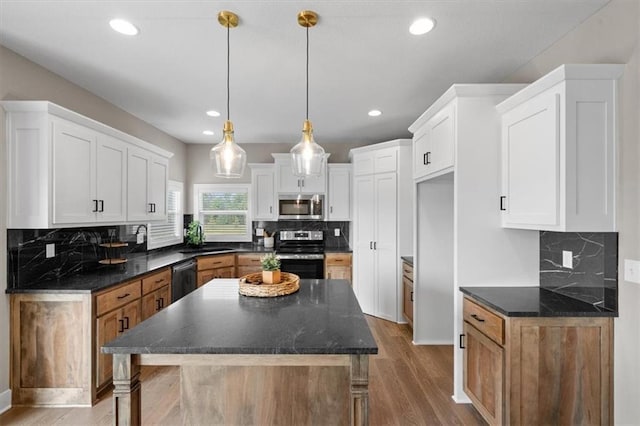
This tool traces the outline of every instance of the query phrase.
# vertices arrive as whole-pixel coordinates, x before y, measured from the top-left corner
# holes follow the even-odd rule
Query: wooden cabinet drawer
[[[351,253],[326,253],[325,256],[325,263],[328,265],[342,266],[346,266],[351,265],[352,257]]]
[[[261,262],[260,260],[263,255],[258,253],[253,253],[249,254],[237,254],[237,266],[256,266],[261,268]]]
[[[167,268],[159,272],[147,276],[142,279],[142,295],[147,294],[160,288],[171,283],[171,269]]]
[[[413,266],[403,261],[402,266],[403,276],[407,278],[409,280],[413,282]]]
[[[491,312],[465,297],[464,302],[463,315],[464,321],[465,321],[472,325],[488,337],[500,345],[504,345],[504,320],[499,316]]]
[[[226,255],[219,255],[203,257],[197,257],[197,267],[198,271],[202,270],[220,268],[224,267],[235,266],[235,254],[230,254]]]
[[[99,316],[103,314],[126,304],[141,297],[141,280],[137,280],[108,291],[107,291],[96,296],[96,315]]]

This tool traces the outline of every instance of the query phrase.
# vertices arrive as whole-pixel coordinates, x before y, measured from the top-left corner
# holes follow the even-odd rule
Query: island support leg
[[[141,387],[139,379],[140,373],[139,356],[128,354],[113,354],[113,379],[114,389],[113,393],[114,409],[114,425],[119,426],[136,426],[141,424]]]
[[[368,355],[351,355],[350,382],[351,405],[350,410],[351,426],[363,426],[368,425],[368,399],[369,395],[368,388],[368,368],[369,362]]]

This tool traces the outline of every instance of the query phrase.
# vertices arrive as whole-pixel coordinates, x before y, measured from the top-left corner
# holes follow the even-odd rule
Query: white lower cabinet
[[[6,110],[8,167],[7,227],[13,229],[29,228],[41,229],[78,226],[90,223],[111,224],[143,220],[162,220],[166,218],[166,202],[168,171],[168,160],[172,154],[152,145],[54,104],[44,101],[1,101],[1,105]],[[153,203],[144,214],[126,215],[137,209],[139,203]]]
[[[402,289],[400,256],[411,253],[412,241],[411,211],[412,199],[410,168],[410,140],[398,140],[351,150],[351,154],[354,170],[358,170],[360,175],[353,178],[353,227],[354,231],[353,260],[353,287],[363,312],[392,321],[402,321]],[[386,159],[398,165],[391,170],[391,163]],[[380,159],[376,168],[376,158]],[[381,156],[375,156],[379,153],[386,154]]]

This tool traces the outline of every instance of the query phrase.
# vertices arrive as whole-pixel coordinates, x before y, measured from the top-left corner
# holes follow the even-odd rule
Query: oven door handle
[[[278,257],[282,260],[320,260],[324,259],[324,255],[322,254],[277,254]]]

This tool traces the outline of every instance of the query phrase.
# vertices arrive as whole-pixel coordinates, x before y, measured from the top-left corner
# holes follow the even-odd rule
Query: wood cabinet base
[[[466,338],[464,360],[464,389],[478,410],[489,424],[586,424],[613,425],[612,365],[613,359],[613,318],[577,317],[542,318],[534,317],[506,317],[466,299],[464,303],[465,320],[464,327]],[[504,335],[501,322],[504,321]]]
[[[96,397],[95,389],[92,385],[92,352],[93,344],[91,326],[92,322],[91,301],[91,294],[17,294],[11,296],[11,385],[13,406],[91,406]]]
[[[184,424],[294,424],[299,425],[324,424],[368,425],[368,355],[146,355],[124,355],[114,355],[114,401],[115,425],[141,425],[140,410],[140,400],[139,365],[181,365],[181,397],[182,419]]]

